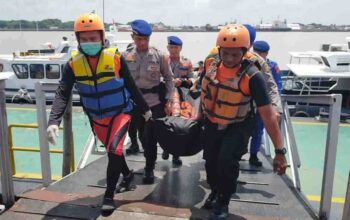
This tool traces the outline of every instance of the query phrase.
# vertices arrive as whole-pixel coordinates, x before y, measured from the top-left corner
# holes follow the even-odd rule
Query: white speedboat
[[[325,93],[333,91],[337,91],[350,90],[350,52],[333,52],[311,51],[307,52],[290,52],[291,58],[291,63],[286,65],[288,66],[287,75],[283,77],[284,81],[283,86],[284,90],[292,90],[300,92],[300,94],[308,93],[310,94],[314,92]]]
[[[346,51],[317,51],[295,52],[290,52],[290,63],[287,65],[288,69],[282,78],[283,80],[283,94],[296,94],[300,95],[300,102],[294,104],[296,108],[295,110],[297,116],[299,112],[302,116],[316,115],[310,112],[310,108],[309,103],[303,102],[302,95],[334,93],[339,93],[343,95],[343,101],[342,106],[345,108],[350,109],[350,44]],[[316,108],[317,112],[325,109]],[[346,39],[350,42],[350,38]]]

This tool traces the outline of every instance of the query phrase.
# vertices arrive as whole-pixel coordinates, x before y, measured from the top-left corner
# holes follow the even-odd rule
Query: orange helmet
[[[227,25],[220,30],[218,34],[217,41],[216,45],[223,48],[244,48],[249,49],[250,45],[250,39],[248,30],[242,25],[234,24],[236,25]]]
[[[99,16],[93,13],[86,13],[88,14],[83,14],[79,16],[78,17],[75,21],[74,26],[74,30],[75,32],[94,31],[104,31],[104,25],[102,21]]]

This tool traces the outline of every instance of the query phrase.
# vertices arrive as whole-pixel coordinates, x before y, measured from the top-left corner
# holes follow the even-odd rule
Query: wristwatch
[[[275,154],[285,155],[287,152],[286,148],[284,147],[281,149],[275,149]]]

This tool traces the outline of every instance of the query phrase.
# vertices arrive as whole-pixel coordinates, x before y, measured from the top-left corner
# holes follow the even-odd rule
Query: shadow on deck
[[[117,194],[114,198],[118,208],[110,217],[100,217],[100,205],[104,191],[107,159],[103,157],[95,161],[83,169],[70,175],[46,188],[21,194],[19,199],[12,208],[0,216],[0,219],[9,219],[13,220],[22,219],[30,220],[43,219],[135,219],[155,220],[170,219],[209,219],[211,213],[201,208],[209,191],[205,176],[204,164],[201,153],[195,156],[183,158],[184,165],[180,167],[173,167],[171,161],[164,161],[159,157],[155,172],[156,178],[155,185],[142,185],[142,175],[144,164],[144,159],[142,154],[127,157],[129,167],[133,169],[136,173],[134,182],[136,186],[135,190]],[[238,187],[238,193],[233,196],[229,207],[230,215],[229,219],[241,220],[246,219],[260,219],[264,220],[281,219],[313,219],[309,211],[283,179],[273,173],[270,163],[263,156],[264,168],[258,169],[249,166],[247,161],[241,161],[240,183]]]

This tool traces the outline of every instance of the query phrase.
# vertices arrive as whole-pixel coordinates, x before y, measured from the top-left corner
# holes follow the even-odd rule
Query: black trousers
[[[108,158],[107,173],[106,177],[107,187],[105,193],[105,197],[112,198],[113,198],[115,189],[116,189],[116,185],[118,181],[121,172],[122,173],[124,177],[125,176],[129,175],[130,171],[127,165],[124,155],[119,156],[113,153],[108,153]]]
[[[250,137],[254,130],[255,120],[254,122],[254,117],[250,116],[242,122],[231,124],[224,130],[217,130],[217,124],[212,123],[208,120],[205,120],[203,130],[201,134],[201,142],[204,148],[204,152],[203,154],[205,161],[205,167],[207,175],[207,181],[211,188],[219,193],[224,202],[228,204],[232,194],[236,192],[239,173],[239,162],[241,158],[247,151],[247,145]]]
[[[136,105],[135,107],[131,113],[132,117],[128,132],[129,136],[131,140],[132,145],[137,144],[137,136],[140,140],[143,148],[143,137],[145,121],[140,110],[139,110]]]
[[[146,159],[146,166],[145,168],[149,170],[154,170],[155,162],[157,158],[157,141],[153,134],[153,125],[151,121],[146,123],[142,114],[140,110],[136,106],[132,112],[132,116],[131,123],[129,129],[129,136],[132,143],[136,143],[133,141],[137,141],[137,131],[138,133],[138,137],[140,140],[144,149],[144,155]],[[166,116],[164,109],[164,104],[158,104],[158,105],[151,107],[152,118],[161,118]]]
[[[157,158],[157,141],[153,133],[153,124],[151,120],[145,124],[145,125],[143,137],[144,151],[144,155],[146,159],[146,164],[145,169],[148,170],[153,170],[155,166],[155,162]],[[151,107],[152,114],[152,118],[156,119],[157,118],[161,118],[166,116],[166,114],[164,110],[164,104],[160,104],[155,106]]]

